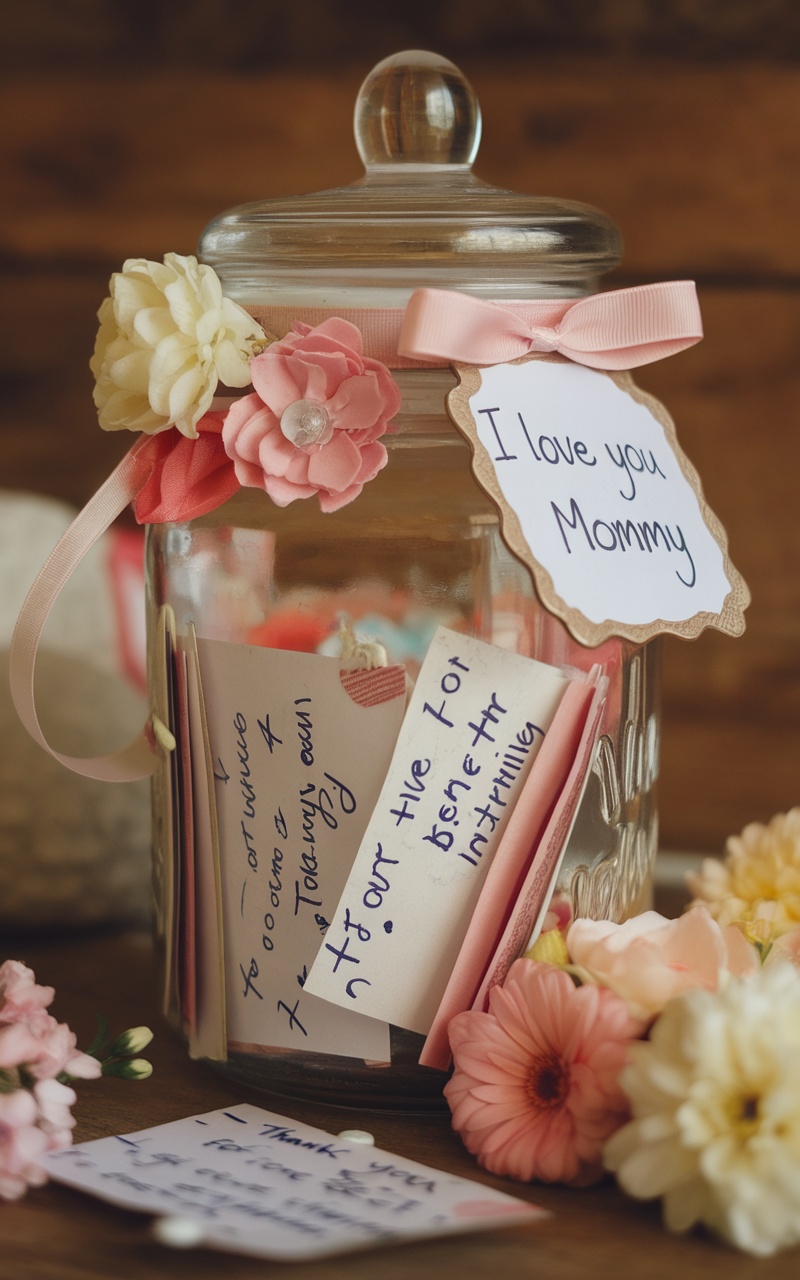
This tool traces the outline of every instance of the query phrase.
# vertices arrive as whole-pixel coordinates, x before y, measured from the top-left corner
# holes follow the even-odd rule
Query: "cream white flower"
[[[800,1242],[800,971],[783,962],[744,979],[729,978],[716,993],[694,989],[670,1002],[654,1025],[649,1041],[630,1046],[630,1065],[621,1073],[621,1084],[630,1101],[633,1119],[612,1137],[605,1150],[605,1161],[627,1193],[644,1200],[662,1195],[665,1224],[675,1232],[701,1222],[740,1249],[762,1257]]]
[[[94,396],[101,427],[107,430],[127,429],[154,434],[173,426],[190,439],[197,436],[196,423],[208,410],[219,381],[233,388],[250,384],[249,360],[263,347],[265,335],[259,325],[238,305],[223,295],[220,280],[210,266],[198,264],[196,258],[167,254],[162,263],[130,258],[110,280],[110,294],[99,310],[100,326],[90,366],[96,381]]]
[[[738,836],[728,838],[724,860],[704,859],[700,875],[687,875],[687,884],[694,897],[692,905],[705,904],[721,925],[742,922],[755,927],[751,935],[767,942],[800,924],[800,806],[785,814],[777,814],[767,825],[749,823]]]

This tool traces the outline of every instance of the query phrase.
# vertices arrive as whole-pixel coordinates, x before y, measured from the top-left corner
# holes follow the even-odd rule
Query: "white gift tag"
[[[440,627],[425,657],[386,778],[331,925],[309,975],[307,989],[349,1010],[355,1009],[413,1031],[428,1032],[455,963],[488,869],[517,799],[569,683],[557,669]]]
[[[247,1051],[264,1047],[303,1049],[386,1062],[390,1056],[388,1027],[351,1009],[345,1014],[305,990],[307,971],[330,924],[358,846],[385,777],[405,707],[405,675],[403,667],[341,673],[335,658],[199,639],[197,645],[215,784],[223,899],[227,1034],[230,1046]]]
[[[604,374],[564,360],[530,357],[486,368],[455,365],[461,384],[448,396],[448,412],[472,445],[474,474],[501,510],[503,538],[532,572],[541,599],[581,643],[594,646],[615,635],[642,642],[665,631],[691,638],[710,625],[734,635],[744,631],[743,611],[749,602],[748,589],[728,558],[724,529],[704,501],[698,475],[678,446],[674,427],[662,404],[636,387],[629,374]]]

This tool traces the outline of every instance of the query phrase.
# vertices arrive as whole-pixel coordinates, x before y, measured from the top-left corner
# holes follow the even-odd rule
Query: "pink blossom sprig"
[[[55,994],[53,988],[37,984],[33,971],[20,962],[9,960],[0,965],[0,1198],[15,1199],[23,1195],[28,1186],[42,1185],[47,1179],[42,1157],[71,1145],[75,1122],[70,1109],[78,1097],[71,1085],[77,1081],[112,1075],[127,1079],[144,1079],[152,1073],[150,1062],[134,1056],[150,1042],[153,1034],[145,1027],[133,1028],[110,1042],[108,1025],[103,1019],[94,1042],[87,1054],[78,1049],[75,1034],[46,1011]]]

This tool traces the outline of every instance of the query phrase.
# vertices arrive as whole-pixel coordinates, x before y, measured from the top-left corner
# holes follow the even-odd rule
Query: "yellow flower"
[[[800,1046],[800,972],[786,962],[762,969],[746,979],[728,978],[717,993],[694,989],[669,1003],[651,1031],[650,1040],[630,1046],[630,1065],[622,1070],[621,1084],[630,1101],[633,1118],[607,1144],[603,1158],[626,1192],[642,1200],[662,1196],[664,1219],[668,1229],[681,1232],[700,1222],[739,1248],[762,1257],[800,1243],[800,1074],[797,1069]]]
[[[214,270],[192,258],[167,253],[162,264],[142,259],[129,259],[111,279],[110,292],[98,312],[100,326],[90,366],[96,381],[94,396],[101,427],[106,430],[128,429],[153,434],[174,426],[189,439],[197,437],[196,423],[208,410],[219,381],[232,388],[250,384],[250,359],[263,347],[264,331],[241,307],[223,295],[221,284]]]
[[[800,924],[800,806],[785,814],[775,815],[767,825],[752,823],[745,827],[740,836],[731,837],[726,844],[726,854],[723,861],[711,858],[704,859],[700,873],[687,875],[687,884],[694,897],[693,905],[705,904],[721,925],[744,922],[754,927],[763,942],[777,937]]]
[[[570,964],[570,958],[566,942],[562,932],[558,929],[554,928],[541,933],[535,943],[525,954],[525,958],[558,966],[565,966]]]

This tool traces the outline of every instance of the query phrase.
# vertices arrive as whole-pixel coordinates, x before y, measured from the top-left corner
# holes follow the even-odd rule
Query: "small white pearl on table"
[[[337,1136],[341,1139],[345,1139],[358,1144],[369,1146],[375,1146],[375,1141],[374,1136],[370,1133],[366,1131],[355,1129],[349,1129],[340,1132]]]
[[[159,1243],[177,1249],[194,1247],[202,1243],[204,1236],[204,1227],[202,1222],[198,1219],[182,1216],[164,1216],[156,1219],[152,1225],[152,1234]]]

